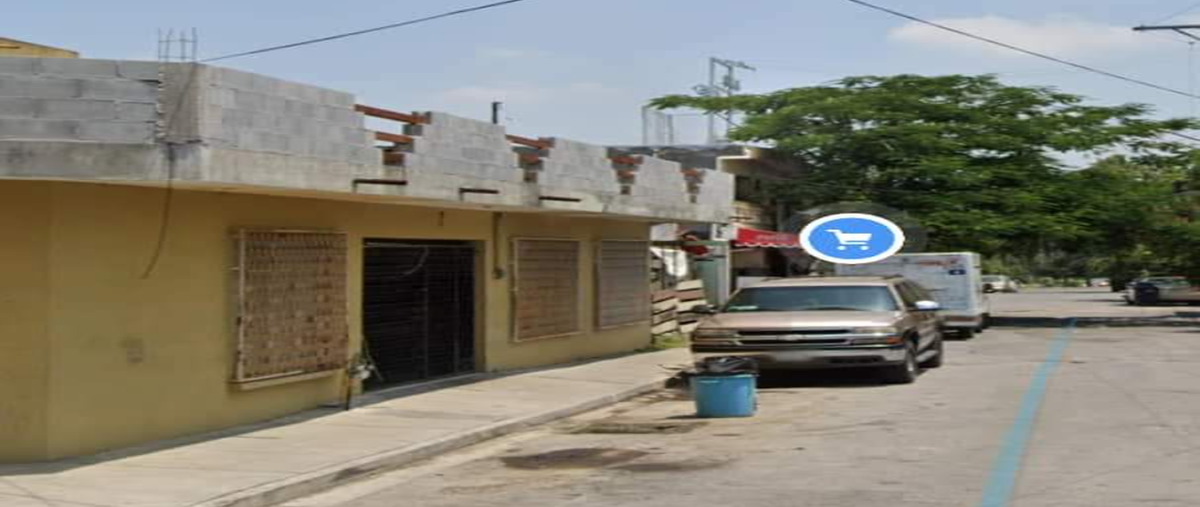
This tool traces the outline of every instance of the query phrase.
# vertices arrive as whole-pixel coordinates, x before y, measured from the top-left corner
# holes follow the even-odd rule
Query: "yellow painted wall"
[[[493,216],[490,212],[177,190],[165,252],[151,277],[142,278],[156,241],[164,191],[156,188],[66,183],[44,183],[50,234],[47,319],[30,312],[26,328],[35,329],[38,322],[49,321],[49,392],[38,398],[49,402],[46,418],[48,448],[43,457],[52,459],[95,452],[147,441],[203,432],[272,418],[338,400],[343,390],[341,376],[244,391],[230,385],[235,347],[232,309],[232,229],[242,226],[340,230],[350,236],[349,284],[352,350],[361,346],[361,307],[362,239],[371,237],[473,240],[483,245],[485,270],[481,275],[485,306],[482,353],[488,370],[519,368],[611,354],[644,346],[649,342],[648,324],[594,333],[592,243],[584,243],[582,312],[586,333],[573,337],[516,344],[510,341],[510,280],[491,278]],[[506,264],[509,237],[567,236],[582,239],[645,239],[648,234],[648,224],[507,213],[501,224]],[[12,193],[13,183],[0,181],[0,197]],[[28,305],[35,305],[35,292],[20,292]],[[19,219],[4,230],[37,222]],[[8,444],[0,440],[0,457]]]
[[[592,219],[572,218],[543,214],[507,214],[504,220],[505,242],[503,265],[511,273],[511,239],[516,238],[530,238],[545,237],[583,240],[581,254],[582,294],[580,301],[583,334],[566,337],[513,343],[509,331],[489,333],[488,352],[489,368],[498,370],[530,367],[605,355],[644,347],[650,344],[650,324],[646,323],[605,330],[596,330],[595,299],[595,242],[604,239],[648,240],[649,236],[649,225],[645,223]],[[503,287],[492,292],[493,299],[489,300],[492,308],[505,308],[501,315],[493,315],[488,328],[495,330],[507,330],[511,327],[510,286],[507,277]]]
[[[50,200],[51,185],[47,183],[0,183],[0,228],[4,238],[0,245],[0,462],[25,461],[45,456],[47,441],[46,412],[49,401],[48,377],[49,347],[47,332],[48,269]]]
[[[74,51],[15,40],[12,39],[0,38],[0,57],[30,57],[53,58],[76,58],[80,55]]]

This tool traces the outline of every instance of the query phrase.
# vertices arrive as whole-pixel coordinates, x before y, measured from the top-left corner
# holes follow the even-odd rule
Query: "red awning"
[[[743,247],[784,248],[792,248],[796,249],[801,248],[798,234],[782,232],[768,231],[739,227],[735,241],[736,246]]]

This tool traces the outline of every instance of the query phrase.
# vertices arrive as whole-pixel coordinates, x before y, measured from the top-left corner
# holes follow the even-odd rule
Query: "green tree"
[[[1149,168],[1169,164],[1188,152],[1184,145],[1164,140],[1163,134],[1196,126],[1193,121],[1180,119],[1158,120],[1147,118],[1148,106],[1133,104],[1110,106],[1087,105],[1082,97],[1047,88],[1006,86],[993,76],[895,76],[850,77],[831,85],[795,88],[765,94],[728,97],[666,96],[652,102],[660,109],[687,107],[710,111],[739,113],[743,120],[731,133],[732,139],[769,145],[794,160],[806,170],[802,178],[776,187],[777,196],[801,208],[842,201],[871,201],[906,211],[920,220],[930,233],[929,250],[973,250],[988,254],[1008,254],[1026,257],[1083,239],[1101,244],[1092,227],[1101,222],[1074,211],[1076,186],[1088,178],[1069,178],[1063,155],[1100,154],[1120,149]]]

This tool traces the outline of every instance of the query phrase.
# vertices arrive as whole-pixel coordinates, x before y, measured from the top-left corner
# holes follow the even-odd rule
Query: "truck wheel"
[[[902,363],[895,365],[886,367],[883,372],[883,376],[885,381],[890,384],[909,384],[915,381],[919,372],[919,366],[917,362],[917,355],[916,346],[913,341],[909,341],[905,348],[905,357]]]
[[[942,367],[945,353],[944,350],[944,337],[940,333],[933,348],[936,351],[936,355],[926,360],[925,362],[921,363],[921,367],[930,369]]]
[[[976,333],[974,329],[964,329],[966,328],[957,330],[958,338],[962,340],[968,340],[973,339]]]

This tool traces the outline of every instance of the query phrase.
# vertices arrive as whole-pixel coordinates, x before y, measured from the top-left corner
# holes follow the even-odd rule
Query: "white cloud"
[[[935,19],[934,22],[1027,49],[1062,57],[1091,57],[1142,52],[1160,48],[1169,43],[1163,39],[1132,31],[1129,27],[1104,24],[1071,17],[1053,17],[1041,20],[1022,20],[989,15],[981,17]],[[901,42],[931,48],[996,56],[1021,57],[1019,53],[916,22],[910,22],[888,33],[891,39]]]

